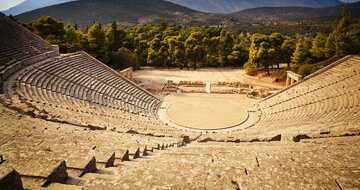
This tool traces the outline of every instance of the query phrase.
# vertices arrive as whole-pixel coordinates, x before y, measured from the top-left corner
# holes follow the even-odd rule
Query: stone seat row
[[[125,184],[131,189],[136,189],[140,188],[151,189],[154,184],[160,187],[170,187],[174,189],[186,189],[193,187],[204,189],[259,189],[259,187],[266,189],[295,189],[300,187],[307,189],[339,189],[339,187],[346,189],[357,189],[360,184],[358,179],[360,175],[358,162],[359,151],[355,151],[359,146],[358,137],[352,138],[335,138],[331,140],[326,139],[299,143],[276,142],[270,143],[212,143],[212,142],[192,144],[179,148],[174,151],[164,153],[161,157],[156,160],[146,160],[140,161],[140,166],[134,169],[123,168],[127,171],[119,173],[116,177],[108,178],[94,177],[84,178],[88,181],[84,184],[84,189],[96,189],[100,183],[102,188],[110,188],[115,185],[120,188],[126,188]],[[150,184],[148,180],[148,175],[139,175],[150,171],[153,177]],[[158,162],[164,163],[158,166]]]
[[[32,92],[24,92],[25,96],[24,101],[27,105],[31,105],[41,112],[47,113],[47,117],[72,123],[87,126],[100,126],[122,132],[126,132],[129,130],[134,130],[146,134],[152,134],[156,136],[161,135],[176,136],[180,136],[185,133],[186,134],[191,132],[179,131],[179,130],[167,127],[155,118],[147,116],[137,115],[132,114],[127,111],[114,109],[92,104],[86,101],[77,100],[60,94],[48,91],[47,90],[50,102],[45,103],[45,101],[39,100],[44,95],[27,95]],[[37,93],[35,88],[34,93]],[[30,99],[34,101],[27,101]],[[192,132],[190,136],[194,135]]]
[[[280,126],[288,126],[309,124],[319,122],[317,123],[323,122],[328,123],[328,126],[332,126],[333,122],[340,121],[354,121],[358,120],[360,108],[359,104],[351,107],[347,107],[344,102],[358,101],[358,97],[353,96],[349,99],[348,97],[344,96],[339,96],[339,97],[328,100],[325,102],[315,104],[311,104],[301,107],[292,109],[288,109],[281,112],[277,112],[270,114],[263,114],[261,121],[257,123],[263,126],[272,124]],[[316,127],[316,125],[313,126]]]
[[[43,102],[48,103],[53,102],[59,102],[56,98],[60,96],[67,96],[75,99],[79,99],[87,102],[89,94],[95,98],[92,98],[98,101],[88,101],[92,103],[123,110],[133,110],[132,112],[136,113],[136,110],[139,110],[147,115],[149,111],[147,107],[143,108],[137,105],[136,103],[132,104],[126,103],[123,101],[116,100],[111,101],[111,99],[106,97],[107,96],[100,94],[95,94],[94,96],[92,92],[91,95],[88,91],[82,92],[78,92],[85,89],[73,84],[70,87],[64,88],[60,91],[59,96],[54,96],[57,92],[50,91],[47,89],[37,87],[41,85],[34,86],[29,84],[23,83],[19,83],[20,90],[26,95],[29,100],[34,100]],[[88,93],[82,98],[78,98],[80,93]]]
[[[37,65],[34,65],[35,69],[28,69],[28,71],[23,73],[18,79],[20,83],[22,82],[50,90],[55,90],[60,93],[67,95],[70,95],[76,98],[86,99],[90,98],[92,101],[101,100],[106,100],[110,103],[104,103],[107,105],[111,105],[111,100],[114,99],[135,104],[134,111],[138,107],[142,109],[155,111],[157,107],[154,107],[158,104],[157,99],[143,92],[137,93],[139,97],[132,95],[135,88],[128,84],[126,88],[119,86],[111,88],[111,86],[104,83],[98,82],[99,85],[93,86],[89,84],[78,84],[78,81],[74,81],[74,74],[76,78],[83,79],[83,81],[92,81],[93,84],[96,79],[86,80],[86,75],[80,75],[84,73],[82,73],[71,69],[66,67],[67,71],[55,68],[51,68],[57,70],[58,73],[52,73],[52,70],[39,70]],[[92,92],[90,97],[86,95],[85,90]],[[58,74],[60,73],[66,73],[59,76]],[[66,72],[73,72],[67,75]],[[58,60],[54,60],[55,62],[59,62]],[[80,88],[81,92],[78,92]]]
[[[299,85],[295,85],[295,86],[283,92],[278,94],[275,97],[271,98],[271,103],[268,103],[268,100],[262,101],[265,106],[269,106],[286,101],[292,99],[292,97],[296,97],[312,93],[316,91],[321,91],[325,88],[334,86],[338,83],[343,83],[346,81],[345,85],[348,85],[353,88],[356,88],[357,85],[354,79],[356,79],[360,74],[360,70],[357,66],[360,62],[358,58],[352,56],[352,58],[322,73],[311,78],[311,80],[306,80]],[[349,89],[341,89],[344,91]],[[327,91],[330,92],[332,91]]]
[[[295,117],[300,114],[311,115],[317,115],[322,113],[327,115],[327,112],[344,109],[348,109],[355,108],[360,106],[357,98],[356,93],[350,93],[342,94],[340,93],[332,95],[332,97],[324,97],[321,95],[312,94],[308,96],[306,96],[301,99],[296,99],[288,103],[281,104],[277,106],[263,110],[263,114],[266,118],[266,115],[276,115],[283,118],[284,114],[289,117]],[[291,110],[298,110],[300,109],[304,109],[307,111],[305,112],[298,111],[292,114]]]
[[[28,85],[20,84],[20,90],[21,94],[25,97],[26,100],[29,100],[34,101],[39,103],[48,104],[54,106],[60,107],[64,107],[67,109],[77,110],[84,113],[93,113],[94,115],[99,111],[92,109],[88,107],[91,106],[88,102],[89,101],[78,100],[56,93]],[[128,117],[130,115],[125,113],[128,112],[132,112],[130,107],[126,109],[117,109],[113,107],[110,108],[100,107],[99,108],[103,109],[104,113],[106,113],[110,115],[115,115]],[[96,104],[92,104],[93,107]],[[142,115],[145,116],[146,118],[146,115]],[[29,87],[24,87],[27,86]]]
[[[356,81],[360,81],[360,59],[356,56],[349,56],[342,62],[329,66],[329,68],[298,83],[271,97],[264,99],[255,105],[259,119],[254,125],[245,129],[234,132],[232,136],[240,139],[244,138],[249,139],[262,136],[281,134],[289,137],[301,134],[306,134],[310,136],[321,136],[322,133],[332,136],[351,134],[358,134],[360,131],[359,125],[360,121],[360,84]],[[219,139],[226,139],[224,135],[214,135],[210,138]]]
[[[11,124],[18,119],[12,119],[7,126],[1,125],[0,135],[5,138],[0,139],[0,151],[6,160],[0,166],[15,168],[20,174],[24,184],[27,187],[34,186],[41,186],[54,181],[63,182],[64,176],[79,177],[88,172],[95,172],[97,168],[114,166],[126,160],[135,159],[148,153],[148,151],[160,150],[169,147],[175,146],[182,141],[178,138],[159,138],[148,136],[112,132],[110,131],[85,131],[81,128],[67,125],[60,126],[59,124],[48,122],[39,122],[31,117],[29,122],[25,117],[25,121],[28,121],[28,125],[18,126]]]
[[[2,15],[0,17],[0,26],[1,30],[0,43],[1,52],[0,50],[0,65],[8,65],[17,60],[25,59],[26,58],[39,54],[49,51],[52,51],[53,49],[51,45],[26,29],[22,28],[12,21]]]
[[[261,112],[261,117],[258,123],[280,123],[287,123],[292,124],[304,122],[327,121],[330,123],[334,120],[341,120],[354,119],[358,114],[360,105],[359,100],[359,85],[356,81],[360,80],[359,68],[357,67],[359,63],[356,59],[352,58],[338,65],[295,86],[278,94],[278,95],[262,101],[257,105],[257,109]]]

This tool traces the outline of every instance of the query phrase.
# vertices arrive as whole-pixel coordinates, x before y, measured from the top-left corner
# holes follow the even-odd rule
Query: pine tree
[[[320,61],[325,59],[325,46],[327,38],[322,33],[318,33],[312,44],[312,48],[310,50],[312,57],[316,58],[316,61]]]
[[[193,67],[194,71],[196,69],[198,64],[203,58],[203,54],[204,50],[202,42],[203,40],[203,34],[200,32],[194,32],[186,39],[185,44],[185,54],[187,58],[190,62],[189,62]]]
[[[336,27],[335,27],[333,31],[329,36],[326,43],[326,49],[325,47],[327,57],[330,57],[334,55],[340,56],[344,56],[350,54],[358,54],[360,51],[360,36],[359,34],[360,32],[358,28],[359,23],[354,23],[350,18],[349,4],[345,4],[343,10],[341,19]]]
[[[290,67],[291,57],[295,49],[296,43],[295,39],[292,38],[287,36],[284,41],[282,45],[281,46],[281,58],[283,63],[287,63],[288,65],[288,67]]]
[[[308,58],[310,58],[310,54],[311,42],[308,38],[304,37],[300,37],[297,42],[295,50],[291,58],[292,63],[299,64],[301,64],[309,62]]]
[[[104,30],[102,28],[101,24],[97,23],[96,23],[90,27],[87,34],[87,39],[89,43],[89,53],[96,58],[105,63],[108,63],[109,59],[109,54],[107,50],[108,43],[107,40]]]

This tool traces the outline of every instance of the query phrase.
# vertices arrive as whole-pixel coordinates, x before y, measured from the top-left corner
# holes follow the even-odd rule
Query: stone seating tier
[[[317,123],[331,125],[338,122],[359,122],[359,116],[360,106],[359,102],[360,92],[360,84],[355,81],[360,81],[360,67],[359,69],[360,59],[357,57],[352,57],[330,69],[305,81],[293,86],[270,98],[260,102],[256,107],[261,113],[260,119],[254,127],[283,126],[292,126],[312,124],[316,126]]]
[[[7,118],[9,122],[0,126],[0,135],[5,138],[0,139],[0,152],[4,153],[3,156],[5,161],[0,165],[1,167],[14,168],[20,175],[25,188],[34,187],[39,187],[54,182],[63,183],[68,177],[78,178],[89,172],[95,172],[99,169],[110,167],[116,167],[124,161],[137,158],[146,155],[155,149],[162,149],[158,147],[171,147],[181,142],[181,138],[164,137],[160,138],[136,134],[122,133],[118,133],[113,131],[87,130],[81,127],[75,127],[71,125],[44,121],[39,119],[23,116],[19,120],[15,111],[10,110],[6,108],[2,108],[2,119]],[[15,124],[19,121],[23,124],[19,126]]]
[[[42,95],[41,91],[52,91],[73,98],[86,101],[104,106],[120,109],[151,116],[156,116],[156,111],[159,104],[159,100],[138,88],[134,88],[133,85],[112,74],[105,71],[98,67],[97,70],[88,71],[78,68],[82,65],[87,65],[91,66],[92,62],[88,60],[80,53],[63,56],[61,58],[49,59],[49,62],[44,62],[38,63],[23,69],[14,80],[19,88],[25,91],[23,93],[31,91],[30,95],[39,95],[38,101],[50,102],[51,100],[46,95]],[[25,88],[32,87],[32,91]]]
[[[13,21],[1,14],[0,17],[0,27],[1,31],[0,42],[0,91],[3,91],[2,87],[3,83],[6,79],[17,71],[25,66],[48,58],[52,56],[56,56],[59,54],[58,49],[53,47],[52,45],[47,42],[26,29],[18,25]]]

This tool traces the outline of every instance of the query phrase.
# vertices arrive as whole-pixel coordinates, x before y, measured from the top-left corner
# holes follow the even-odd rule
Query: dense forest
[[[43,17],[24,26],[51,43],[59,45],[61,53],[69,53],[77,51],[85,51],[115,69],[122,69],[130,66],[136,68],[144,66],[191,68],[204,67],[239,67],[244,66],[248,74],[254,75],[259,69],[266,69],[270,75],[270,68],[279,67],[279,63],[287,63],[296,72],[305,76],[326,65],[328,62],[320,62],[331,58],[360,53],[360,20],[351,20],[348,6],[345,6],[340,20],[330,33],[317,33],[317,35],[300,35],[288,36],[280,33],[262,34],[239,33],[235,35],[220,27],[193,27],[189,28],[175,25],[166,24],[146,26],[119,26],[114,21],[110,27],[104,27],[97,22],[85,30],[78,29],[76,25],[70,25],[64,26],[63,22],[55,20],[49,17]],[[280,79],[284,77],[284,72],[279,71],[278,75]]]

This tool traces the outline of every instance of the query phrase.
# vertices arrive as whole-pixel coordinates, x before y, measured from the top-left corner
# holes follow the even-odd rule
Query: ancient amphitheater
[[[171,98],[180,94],[175,93],[161,100],[131,81],[125,78],[84,52],[60,55],[58,49],[2,15],[0,15],[0,70],[1,88],[0,143],[0,190],[22,189],[210,189],[360,189],[360,56],[348,56],[309,76],[303,80],[270,96],[250,104],[234,99],[219,96],[210,101],[213,107],[203,108],[207,103],[203,98],[197,97],[198,101],[173,102]],[[200,114],[188,121],[185,119],[197,113],[196,109],[186,115],[176,112],[192,105],[197,105]],[[217,113],[215,107],[225,111]],[[226,115],[224,123],[219,119]],[[205,120],[208,124],[200,124]]]

